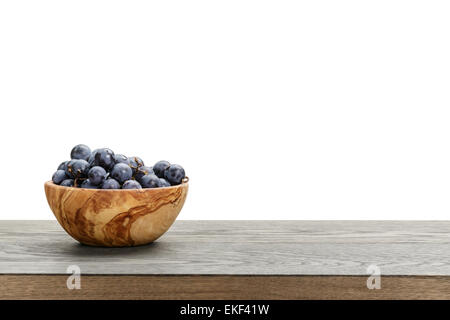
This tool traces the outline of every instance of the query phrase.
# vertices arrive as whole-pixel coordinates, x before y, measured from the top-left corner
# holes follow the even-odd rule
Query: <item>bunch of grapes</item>
[[[185,171],[180,165],[172,164],[166,161],[159,161],[152,167],[146,166],[140,157],[127,157],[121,154],[115,154],[111,149],[105,148],[97,149],[91,152],[90,147],[80,144],[73,148],[70,155],[72,160],[62,162],[52,177],[52,182],[60,186],[71,187],[76,187],[94,189],[131,189],[152,188],[167,187],[181,184],[185,178]]]

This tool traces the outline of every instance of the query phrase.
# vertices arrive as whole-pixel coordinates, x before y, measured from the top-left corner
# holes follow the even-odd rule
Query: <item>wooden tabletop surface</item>
[[[219,277],[236,276],[272,276],[283,281],[282,276],[304,277],[309,276],[359,277],[366,279],[370,265],[378,267],[381,275],[427,279],[431,277],[441,277],[450,295],[450,247],[450,221],[176,221],[169,231],[154,243],[146,246],[125,248],[103,248],[81,245],[66,234],[56,221],[12,221],[2,220],[0,224],[0,275],[4,275],[4,281],[20,277],[37,275],[48,276],[67,275],[67,267],[74,264],[80,267],[82,275],[103,276],[111,275],[122,276],[211,276]]]
[[[153,244],[138,247],[122,248],[103,248],[81,245],[66,234],[56,221],[0,221],[0,274],[66,274],[67,265],[77,264],[85,274],[168,274],[267,275],[366,275],[368,265],[377,265],[384,275],[450,275],[450,222],[426,221],[407,222],[389,221],[176,221],[170,230]]]

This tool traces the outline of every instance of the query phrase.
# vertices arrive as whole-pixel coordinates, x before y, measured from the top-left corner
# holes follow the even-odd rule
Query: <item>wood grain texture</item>
[[[157,241],[145,246],[125,248],[104,248],[83,246],[75,242],[53,221],[0,221],[0,274],[65,274],[68,266],[74,264],[79,266],[83,275],[271,275],[324,275],[367,276],[367,267],[372,264],[378,265],[382,275],[439,276],[450,276],[450,222],[446,221],[176,221],[169,231]]]
[[[173,223],[181,210],[186,198],[188,187],[187,183],[165,188],[118,190],[88,189],[65,187],[58,186],[50,182],[45,182],[45,191],[49,205],[57,220],[67,233],[85,245],[114,247],[133,246],[147,244],[155,240],[165,233]]]
[[[224,299],[228,300],[277,299],[423,299],[450,299],[450,277],[428,277],[420,276],[410,277],[392,276],[382,277],[380,290],[369,290],[366,286],[366,277],[360,276],[81,276],[81,290],[68,290],[66,284],[67,276],[57,275],[0,275],[0,283],[2,287],[0,291],[0,299],[106,299],[110,300],[131,299]]]

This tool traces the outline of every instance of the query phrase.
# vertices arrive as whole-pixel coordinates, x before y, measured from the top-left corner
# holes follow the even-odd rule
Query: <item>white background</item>
[[[73,145],[84,142],[93,148],[109,147],[119,153],[141,156],[149,165],[162,158],[183,165],[191,179],[190,194],[179,219],[448,219],[450,211],[450,3],[446,1],[260,1],[233,0],[221,1],[18,1],[0,1],[0,94],[1,124],[0,190],[1,200],[0,219],[54,219],[45,199],[43,183],[50,178],[60,162],[67,159]]]

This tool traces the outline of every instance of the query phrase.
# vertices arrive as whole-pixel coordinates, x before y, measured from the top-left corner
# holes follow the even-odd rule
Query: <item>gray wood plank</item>
[[[380,268],[382,275],[450,275],[450,221],[177,221],[167,233],[153,244],[131,248],[100,248],[84,246],[69,237],[55,221],[12,221],[2,220],[0,224],[0,274],[65,274],[69,265],[79,265],[83,274],[175,275],[366,275],[367,266],[374,264]]]

